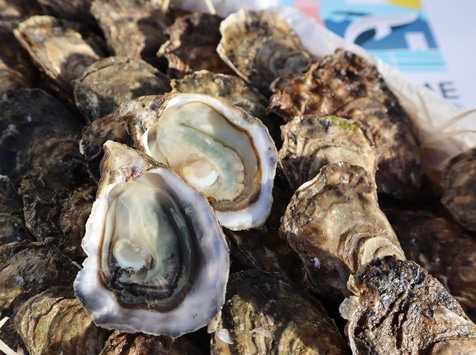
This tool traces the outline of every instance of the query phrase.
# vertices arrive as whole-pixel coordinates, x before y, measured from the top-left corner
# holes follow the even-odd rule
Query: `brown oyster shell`
[[[135,333],[133,334],[114,331],[109,337],[99,355],[124,355],[147,354],[156,354],[179,355],[184,354],[197,355],[202,354],[195,345],[185,337],[175,338],[177,339],[165,336],[156,336],[140,333]]]
[[[18,28],[14,30],[15,36],[22,46],[30,55],[34,63],[51,79],[49,83],[54,91],[62,98],[67,100],[72,101],[73,80],[79,77],[87,67],[99,59],[104,56],[100,49],[95,42],[87,42],[87,37],[82,35],[81,31],[82,25],[58,19],[54,17],[45,15],[43,16],[33,16],[19,24]]]
[[[159,57],[165,57],[168,61],[168,75],[173,78],[180,78],[189,73],[199,70],[205,70],[225,74],[232,74],[233,72],[223,60],[217,55],[216,49],[221,37],[219,28],[222,18],[216,15],[205,13],[193,13],[177,17],[172,25],[165,30],[165,34],[169,35],[169,39],[162,45],[157,53]]]
[[[59,286],[72,285],[78,270],[77,266],[73,264],[71,260],[62,254],[51,239],[46,242],[35,242],[27,241],[15,242],[0,246],[0,285],[0,308],[5,310],[16,311],[21,304],[31,297],[53,286]]]
[[[22,338],[30,354],[47,354],[96,355],[102,348],[110,331],[97,327],[86,313],[79,300],[75,297],[71,287],[54,287],[32,297],[22,304],[15,317],[15,327]]]
[[[473,271],[476,267],[476,236],[445,217],[438,216],[428,211],[419,210],[415,211],[408,210],[386,209],[384,211],[396,233],[407,258],[416,262],[429,271],[433,277],[437,278],[445,287],[461,304],[464,310],[472,320],[476,322],[476,278]]]
[[[266,114],[266,109],[268,104],[268,100],[263,94],[240,78],[234,75],[215,73],[205,70],[201,70],[186,75],[180,79],[175,79],[171,80],[172,92],[193,93],[199,93],[223,98],[235,105],[243,109],[252,116],[259,118],[267,127],[271,136],[277,145],[280,145],[280,126],[283,122],[279,116]]]
[[[154,66],[158,67],[165,68],[165,63],[157,58],[156,53],[162,44],[166,41],[167,37],[163,32],[171,23],[170,19],[164,14],[168,9],[168,1],[126,0],[93,0],[91,6],[91,12],[99,24],[104,34],[110,54],[117,56],[126,56],[137,59],[142,59]]]
[[[278,77],[285,77],[289,74],[302,73],[312,61],[309,53],[303,48],[296,34],[281,16],[271,10],[253,11],[243,9],[229,16],[220,24],[220,30],[222,37],[218,46],[217,51],[221,58],[241,77],[266,95],[270,94],[269,84]]]
[[[211,348],[211,354],[267,354],[278,353],[301,354],[350,354],[347,344],[339,332],[335,324],[327,315],[318,301],[303,292],[289,280],[277,273],[268,273],[256,270],[249,270],[230,275],[227,292],[227,300],[217,320],[216,329],[212,335]]]
[[[86,69],[74,82],[74,95],[76,106],[85,118],[86,122],[90,122],[110,114],[122,104],[134,98],[145,95],[152,94],[159,94],[167,92],[171,90],[168,78],[157,69],[141,59],[137,59],[121,56],[112,56],[97,61]]]
[[[420,191],[423,172],[421,165],[421,155],[416,136],[416,132],[411,120],[400,104],[397,98],[386,85],[377,68],[362,57],[339,48],[333,55],[326,56],[311,66],[307,72],[277,79],[271,86],[272,94],[268,110],[281,115],[286,122],[296,116],[309,114],[325,116],[334,115],[359,121],[362,127],[373,140],[377,149],[379,162],[376,176],[378,191],[398,198],[413,199],[421,195]]]
[[[361,266],[375,258],[387,255],[395,255],[399,258],[405,259],[404,253],[390,224],[378,205],[376,188],[372,177],[364,168],[344,162],[325,165],[316,177],[301,186],[293,196],[282,219],[281,231],[291,246],[299,255],[303,263],[308,285],[313,291],[333,299],[340,299],[349,294],[346,284],[350,274],[354,274]]]
[[[474,147],[452,158],[449,162],[443,173],[442,186],[443,194],[440,200],[458,224],[471,231],[476,232],[476,147]]]
[[[36,0],[42,8],[44,13],[50,15],[63,19],[74,20],[87,23],[90,27],[95,25],[93,16],[91,14],[90,9],[92,0],[70,0],[66,2],[63,0]]]
[[[354,276],[349,279],[349,288],[354,294],[341,305],[341,314],[348,320],[346,331],[353,354],[457,354],[470,354],[476,352],[476,326],[465,314],[458,303],[447,291],[439,281],[431,276],[425,269],[412,261],[398,260],[391,256],[372,261],[364,267]]]
[[[356,121],[342,119],[335,116],[320,116],[308,115],[303,117],[298,116],[281,127],[283,144],[278,154],[278,163],[292,191],[296,190],[300,185],[314,178],[322,167],[328,164],[343,161],[366,168],[372,178],[375,174],[377,167],[377,154],[372,141],[362,130]]]

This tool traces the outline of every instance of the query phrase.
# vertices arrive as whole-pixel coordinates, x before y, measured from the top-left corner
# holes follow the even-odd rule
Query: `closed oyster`
[[[83,246],[88,257],[74,284],[76,294],[97,325],[127,332],[139,332],[176,337],[203,327],[217,314],[224,301],[229,265],[228,248],[223,233],[207,200],[170,171],[160,166],[152,159],[136,150],[108,140],[105,144],[105,155],[102,165],[102,174],[97,196],[87,223]]]
[[[177,17],[172,25],[165,30],[165,34],[169,35],[170,38],[161,46],[157,54],[158,56],[167,58],[168,62],[168,76],[175,78],[179,78],[191,72],[204,69],[213,72],[228,74],[232,74],[233,70],[223,61],[217,53],[216,49],[221,37],[219,27],[222,20],[219,16],[206,13],[193,13]]]
[[[43,354],[96,355],[102,349],[110,331],[97,327],[86,313],[78,299],[74,295],[71,287],[54,287],[32,297],[22,304],[15,317],[15,328],[21,336],[30,354]]]
[[[354,274],[360,267],[375,258],[387,255],[395,255],[399,258],[405,259],[404,253],[390,224],[378,205],[376,189],[373,178],[364,168],[344,162],[325,165],[315,178],[303,184],[294,194],[282,219],[281,231],[291,245],[300,256],[303,263],[308,285],[314,292],[336,299],[340,299],[349,294],[346,283],[350,274]]]
[[[296,285],[278,273],[268,273],[256,270],[249,270],[229,275],[230,279],[227,292],[227,300],[219,316],[212,336],[211,349],[211,354],[301,354],[333,354],[337,355],[350,354],[348,346],[333,321],[324,311],[319,301],[306,294]]]
[[[421,164],[422,160],[415,129],[409,116],[400,104],[396,96],[389,89],[375,66],[362,57],[339,48],[334,54],[325,57],[310,66],[306,73],[292,75],[280,78],[273,82],[271,89],[273,93],[268,110],[282,116],[286,122],[295,117],[310,114],[323,116],[334,115],[338,117],[357,120],[374,142],[378,155],[378,167],[376,179],[379,192],[405,199],[414,199],[420,196],[423,171]]]
[[[243,9],[228,16],[220,25],[220,30],[222,37],[218,46],[217,51],[221,58],[243,79],[267,95],[271,94],[269,86],[276,78],[303,72],[312,60],[309,53],[303,48],[297,36],[283,18],[275,12],[269,10],[253,11]]]
[[[370,178],[374,176],[377,168],[377,154],[372,141],[362,130],[356,121],[339,118],[335,116],[321,116],[307,115],[302,117],[297,116],[282,127],[283,145],[278,154],[278,163],[293,192],[301,185],[314,178],[322,167],[328,164],[343,161],[365,168],[369,173]]]
[[[76,105],[88,123],[112,113],[116,109],[122,104],[134,98],[145,95],[154,94],[161,94],[170,91],[169,79],[155,68],[141,59],[135,59],[127,57],[117,56],[112,56],[97,61],[88,67],[74,82],[74,97]]]
[[[348,320],[346,331],[353,354],[474,354],[476,350],[476,325],[470,321],[457,302],[447,291],[440,282],[431,276],[424,268],[412,261],[400,260],[390,256],[372,261],[349,279],[349,287],[353,294],[340,307],[341,315]]]
[[[442,184],[443,194],[441,198],[442,203],[450,213],[457,223],[471,231],[476,232],[476,146],[454,157],[448,162],[443,174]]]
[[[121,113],[130,123],[130,127],[136,147],[169,167],[191,185],[206,196],[215,210],[220,223],[225,227],[233,230],[246,229],[261,226],[269,215],[272,203],[272,191],[276,166],[276,148],[266,128],[261,121],[225,100],[201,94],[176,94],[143,97],[130,102],[122,107]]]

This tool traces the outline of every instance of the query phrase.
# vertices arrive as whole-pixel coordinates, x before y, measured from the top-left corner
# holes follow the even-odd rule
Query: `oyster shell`
[[[291,245],[301,257],[309,288],[314,291],[329,298],[340,299],[349,294],[347,287],[347,281],[350,274],[354,274],[360,267],[375,258],[387,255],[395,255],[399,258],[405,259],[404,253],[390,224],[378,205],[376,188],[372,177],[364,168],[344,162],[325,165],[315,178],[301,185],[293,196],[282,219],[281,231]]]
[[[471,231],[476,232],[476,147],[474,147],[450,159],[443,173],[442,185],[443,193],[441,200],[442,203],[450,213],[457,223]]]
[[[246,229],[261,226],[269,215],[272,203],[272,191],[276,166],[276,148],[266,128],[259,119],[251,116],[241,109],[222,99],[200,94],[176,94],[142,97],[123,106],[120,113],[130,122],[130,127],[136,147],[169,167],[191,185],[206,196],[215,210],[220,223],[225,227],[233,230]]]
[[[256,270],[249,270],[229,275],[230,279],[227,292],[227,300],[218,318],[216,328],[212,336],[211,349],[211,354],[289,354],[350,354],[350,349],[331,318],[324,311],[319,301],[306,294],[296,285],[278,273],[268,273]]]
[[[102,163],[102,174],[97,196],[87,223],[83,247],[88,256],[74,284],[76,294],[90,315],[98,325],[127,332],[139,332],[176,337],[203,327],[217,314],[224,301],[229,265],[228,248],[223,233],[207,200],[170,171],[160,166],[152,159],[136,150],[108,140],[105,144],[105,156]]]
[[[391,256],[387,256],[372,261],[349,279],[349,287],[353,294],[341,306],[341,315],[348,320],[346,331],[353,354],[472,354],[476,352],[476,325],[470,321],[457,302],[447,291],[440,282],[434,278],[423,268],[413,261],[399,260]]]
[[[334,54],[326,56],[310,66],[306,73],[292,75],[280,78],[273,82],[271,89],[273,93],[268,110],[282,116],[286,122],[294,117],[308,114],[324,116],[333,115],[343,118],[356,120],[372,139],[378,152],[378,167],[376,179],[379,192],[405,199],[414,199],[422,195],[420,190],[423,174],[421,154],[416,135],[416,130],[410,118],[386,84],[375,66],[360,56],[339,48]]]
[[[377,168],[377,154],[372,141],[362,130],[356,121],[343,119],[336,116],[321,116],[307,115],[302,117],[297,116],[282,127],[283,144],[278,154],[278,163],[293,192],[301,185],[314,178],[322,167],[327,164],[342,161],[365,168],[373,178]]]
[[[216,51],[216,49],[221,37],[219,27],[222,19],[218,16],[206,13],[193,13],[177,17],[172,25],[165,30],[165,34],[169,35],[170,38],[162,45],[157,53],[160,58],[162,56],[168,59],[168,75],[173,78],[179,78],[194,71],[205,69],[214,72],[225,74],[232,74],[233,70],[220,58]]]
[[[289,74],[302,73],[308,66],[312,60],[310,55],[301,45],[298,37],[284,19],[278,14],[270,10],[254,11],[242,9],[223,20],[220,26],[220,30],[222,37],[218,46],[217,51],[221,58],[243,79],[267,95],[271,94],[269,86],[277,77],[284,77]]]

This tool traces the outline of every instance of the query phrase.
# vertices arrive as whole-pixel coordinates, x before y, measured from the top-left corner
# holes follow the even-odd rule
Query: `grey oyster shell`
[[[217,51],[221,58],[242,78],[268,96],[271,92],[269,86],[277,77],[285,77],[290,74],[301,73],[306,69],[312,60],[309,53],[303,48],[296,34],[281,16],[271,10],[253,11],[242,9],[223,20],[220,26],[220,30],[222,37],[218,46]]]
[[[343,119],[336,116],[321,116],[307,115],[305,116],[298,116],[281,127],[283,144],[278,153],[278,164],[287,180],[292,191],[296,190],[299,186],[315,177],[322,167],[330,163],[335,163],[342,161],[365,168],[369,173],[371,177],[375,175],[377,168],[377,153],[372,141],[362,130],[356,121]]]
[[[220,222],[224,227],[234,230],[254,228],[263,225],[270,213],[272,202],[272,192],[276,167],[276,148],[266,128],[261,121],[223,99],[207,95],[174,93],[167,95],[145,96],[122,106],[121,114],[129,123],[136,147],[174,171],[193,187],[206,196],[214,209]]]
[[[396,96],[389,89],[375,66],[362,57],[342,49],[337,49],[334,54],[326,56],[319,61],[311,65],[305,73],[282,77],[273,82],[271,87],[272,93],[268,110],[282,116],[286,122],[296,117],[308,114],[324,116],[335,115],[340,118],[353,119],[359,122],[362,128],[374,143],[378,154],[378,169],[376,175],[377,186],[380,193],[388,194],[401,199],[415,199],[421,196],[423,172],[421,163],[422,157],[418,143],[416,130],[409,116],[400,104]]]
[[[282,219],[281,231],[291,246],[301,257],[308,286],[312,290],[324,296],[336,299],[340,299],[349,294],[347,287],[347,279],[363,265],[375,258],[387,255],[395,255],[399,258],[405,259],[404,253],[390,224],[378,205],[376,188],[372,177],[364,168],[344,162],[325,165],[316,177],[300,186],[294,194]]]
[[[412,261],[399,260],[390,255],[372,261],[349,279],[349,288],[353,293],[340,307],[341,315],[348,320],[346,331],[353,354],[443,354],[473,354],[476,350],[476,325],[471,322],[458,303],[447,291],[440,282],[431,276],[424,268]]]
[[[476,232],[476,146],[450,159],[443,173],[442,185],[443,193],[441,200],[442,203],[450,213],[456,222],[470,231]]]
[[[350,354],[350,349],[331,318],[325,313],[320,302],[301,291],[299,287],[278,273],[271,273],[255,270],[249,270],[230,275],[227,293],[227,300],[217,320],[216,328],[212,334],[211,349],[211,354],[276,354],[280,353],[297,354]]]
[[[102,164],[102,174],[96,199],[86,226],[86,232],[82,246],[88,256],[74,283],[75,292],[88,313],[98,325],[127,332],[139,332],[176,337],[203,327],[216,315],[223,304],[229,267],[229,253],[224,235],[207,200],[189,186],[176,175],[142,153],[119,143],[108,141],[105,145],[105,154]]]

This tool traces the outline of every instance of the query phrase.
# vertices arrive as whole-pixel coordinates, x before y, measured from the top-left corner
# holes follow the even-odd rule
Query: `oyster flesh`
[[[229,252],[223,232],[207,200],[172,172],[162,167],[146,155],[122,144],[109,141],[105,143],[105,155],[102,164],[102,175],[91,214],[86,226],[86,234],[83,240],[83,248],[88,256],[75,281],[75,292],[88,313],[98,325],[127,332],[139,332],[176,337],[203,327],[218,313],[224,302],[229,266]]]
[[[145,96],[122,106],[122,114],[129,123],[136,147],[170,168],[197,190],[205,195],[216,212],[218,220],[224,227],[234,230],[248,229],[263,225],[270,213],[272,202],[272,192],[277,161],[277,153],[275,145],[266,128],[259,119],[251,116],[241,109],[223,99],[200,94],[175,93],[155,96]]]

